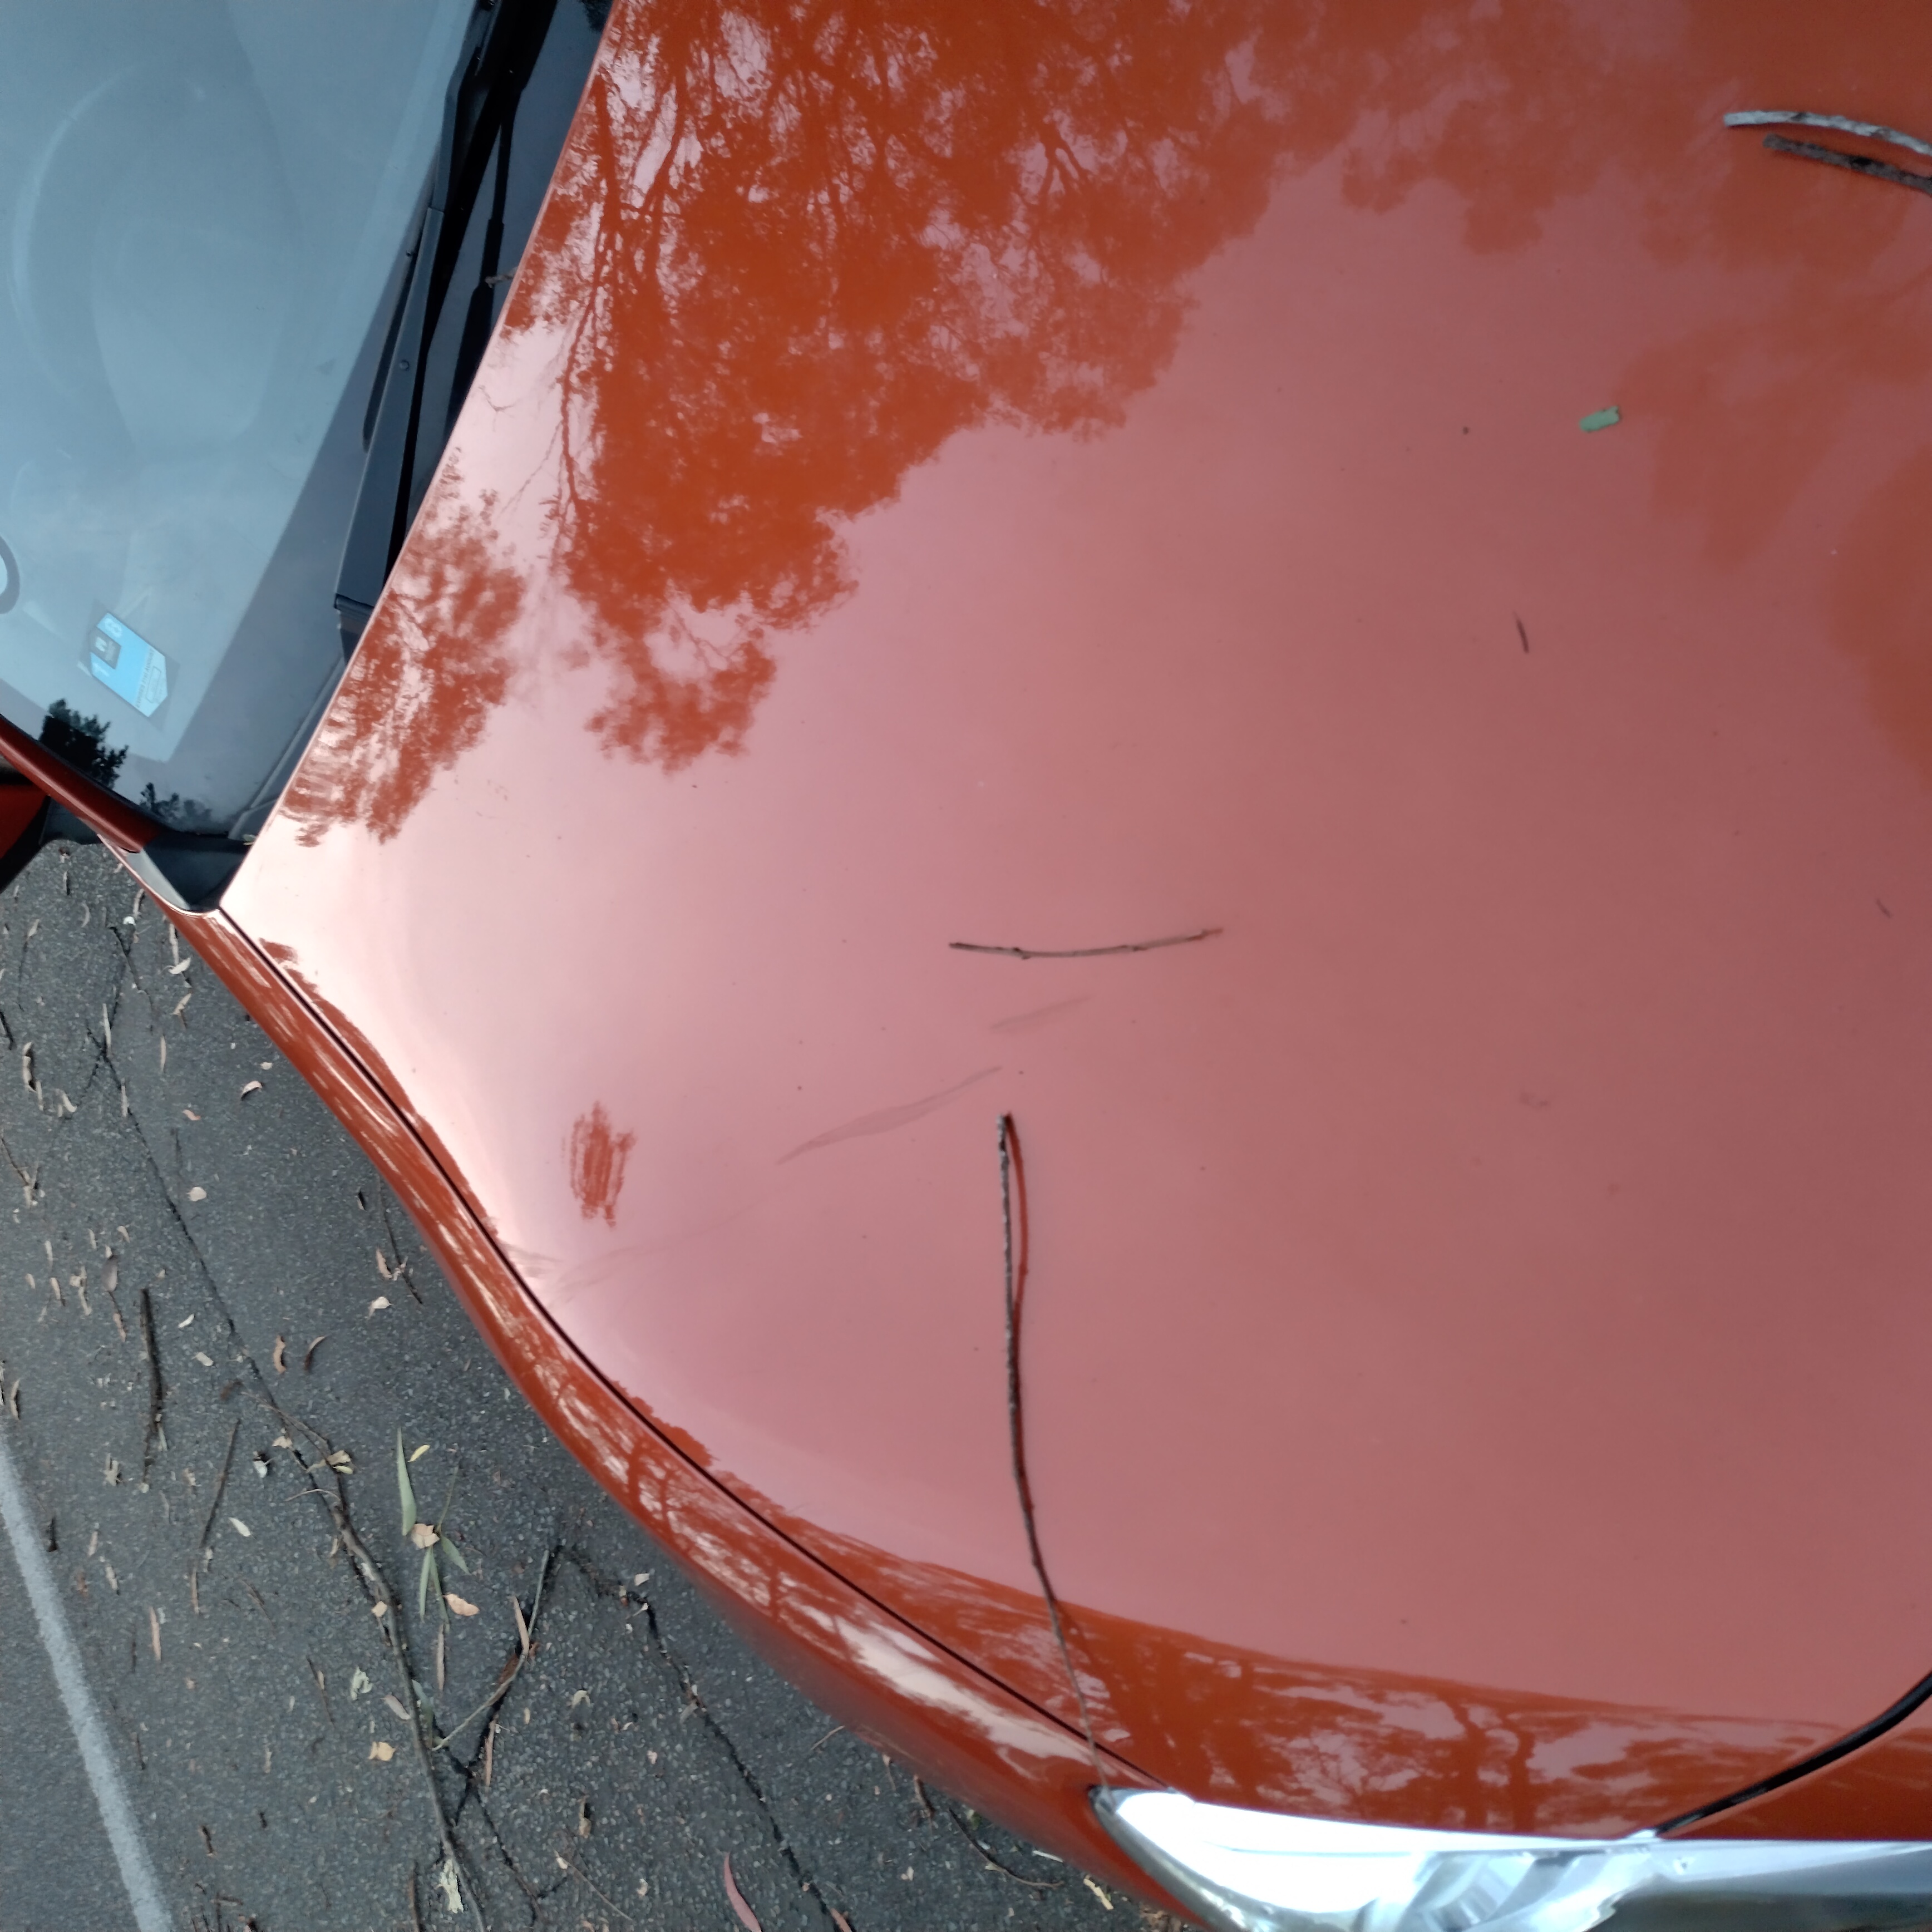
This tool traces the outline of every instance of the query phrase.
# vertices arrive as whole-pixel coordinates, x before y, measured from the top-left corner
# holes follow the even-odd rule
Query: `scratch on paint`
[[[985,1068],[941,1092],[898,1106],[862,1115],[799,1144],[782,1156],[776,1164],[783,1165],[802,1154],[849,1138],[888,1132],[907,1125],[942,1106],[969,1088],[1003,1070],[998,1066]]]

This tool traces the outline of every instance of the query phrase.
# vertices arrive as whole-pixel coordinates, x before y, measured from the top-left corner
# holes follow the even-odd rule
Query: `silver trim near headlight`
[[[1232,1932],[1583,1932],[1613,1918],[1618,1932],[1855,1932],[1932,1924],[1932,1844],[1663,1840],[1646,1834],[1616,1840],[1580,1840],[1441,1832],[1318,1820],[1196,1802],[1177,1792],[1102,1790],[1093,1794],[1100,1822],[1146,1871],[1209,1924]]]

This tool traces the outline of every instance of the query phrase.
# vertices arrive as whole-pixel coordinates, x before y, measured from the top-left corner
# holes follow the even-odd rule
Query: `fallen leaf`
[[[206,1198],[206,1190],[197,1184],[189,1190],[188,1198],[191,1202],[199,1202]]]
[[[518,1600],[512,1594],[512,1604],[522,1654],[526,1658],[531,1652],[531,1641],[529,1628]]]
[[[386,1281],[394,1278],[392,1269],[383,1252],[380,1248],[375,1251],[376,1264],[380,1274]]]
[[[286,1372],[286,1364],[285,1338],[278,1335],[272,1353],[272,1361],[276,1372],[279,1375]]]
[[[341,1474],[351,1474],[354,1473],[351,1454],[346,1450],[338,1449],[329,1452],[324,1459],[326,1465]]]
[[[383,1618],[388,1612],[390,1606],[386,1602],[378,1601],[372,1606],[372,1614],[379,1619]]]
[[[183,1318],[176,1324],[178,1330],[184,1329],[192,1324],[196,1318],[191,1312],[188,1316]]]
[[[578,1705],[589,1702],[590,1694],[586,1690],[580,1688],[573,1694],[569,1701],[569,1708],[574,1708]]]
[[[233,1528],[244,1538],[252,1538],[252,1532],[246,1524],[239,1519],[231,1516],[229,1520]]]
[[[251,1093],[262,1090],[263,1083],[258,1080],[252,1080],[244,1084],[240,1090],[240,1097],[244,1098]]]
[[[394,1754],[394,1747],[386,1741],[377,1740],[371,1742],[368,1755],[370,1760],[387,1763],[393,1759]]]
[[[382,1294],[373,1299],[368,1305],[368,1312],[372,1314],[376,1312],[388,1308],[391,1305],[388,1298]]]
[[[426,1550],[434,1546],[440,1540],[436,1531],[430,1525],[418,1520],[408,1532],[410,1541],[418,1549]]]
[[[406,1724],[410,1720],[410,1714],[400,1700],[392,1694],[385,1694],[383,1701],[386,1706],[398,1718]]]
[[[352,1670],[350,1686],[349,1696],[352,1702],[361,1695],[368,1692],[372,1689],[371,1680],[360,1667]]]
[[[167,969],[168,976],[176,976],[188,970],[192,963],[191,960],[184,959]]]
[[[213,1358],[204,1352],[196,1351],[195,1358],[202,1366],[212,1368],[214,1365]]]
[[[412,1452],[407,1460],[412,1464],[429,1452],[431,1445],[425,1442]]]
[[[319,1336],[312,1341],[304,1354],[303,1360],[304,1371],[305,1374],[311,1372],[313,1361],[316,1352],[328,1337],[325,1335]]]
[[[479,1614],[478,1606],[464,1598],[452,1593],[446,1592],[443,1598],[449,1609],[459,1616],[473,1617]]]
[[[1113,1909],[1113,1902],[1106,1892],[1093,1878],[1083,1876],[1084,1883],[1099,1900],[1104,1908],[1110,1911]]]
[[[418,1524],[418,1505],[409,1472],[408,1462],[405,1456],[401,1431],[398,1429],[396,1438],[397,1472],[403,1531],[406,1535],[412,1535]],[[427,1548],[429,1545],[418,1542],[418,1547]]]
[[[182,1110],[184,1117],[192,1120],[198,1121],[202,1118],[199,1113],[190,1108],[184,1108]]]
[[[740,1924],[749,1932],[764,1932],[761,1923],[742,1894],[734,1879],[730,1858],[728,1853],[723,1859],[722,1879],[728,1899]]]
[[[446,1861],[434,1874],[435,1881],[443,1892],[448,1912],[452,1916],[458,1914],[462,1909],[462,1900],[456,1868],[452,1862]]]
[[[258,1452],[251,1457],[251,1465],[258,1477],[265,1479],[270,1474],[270,1466],[266,1457]]]
[[[148,1611],[152,1654],[157,1660],[160,1660],[162,1654],[159,1619],[156,1610],[151,1606]]]
[[[286,1450],[292,1448],[293,1444],[291,1438],[284,1434],[278,1436],[272,1442],[271,1447]]]

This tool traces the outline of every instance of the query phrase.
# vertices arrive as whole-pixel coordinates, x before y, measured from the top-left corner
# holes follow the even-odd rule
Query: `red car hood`
[[[1071,1722],[1017,1506],[1007,1432],[999,1117],[1012,1115],[1026,1178],[1025,1413],[1039,1531],[1100,1730],[1125,1757],[1198,1795],[1366,1818],[1582,1831],[1646,1825],[1762,1774],[1879,1711],[1932,1664],[1931,1460],[1922,1418],[1932,1245],[1932,682],[1926,672],[1932,209],[1895,184],[1768,152],[1724,112],[1807,104],[1931,130],[1932,14],[1783,5],[1508,8],[1155,10],[1122,4],[879,22],[890,57],[827,14],[802,62],[790,17],[619,6],[550,205],[424,514],[320,736],[226,903],[389,1084],[559,1324],[626,1396],[725,1483],[869,1590]]]

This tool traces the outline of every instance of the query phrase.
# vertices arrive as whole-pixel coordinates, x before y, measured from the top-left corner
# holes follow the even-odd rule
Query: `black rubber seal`
[[[1886,1710],[1868,1723],[1846,1733],[1810,1756],[1737,1792],[1678,1816],[1654,1828],[1660,1837],[1678,1831],[1799,1780],[1850,1755],[1904,1721],[1932,1697],[1932,1675],[1928,1675]]]

